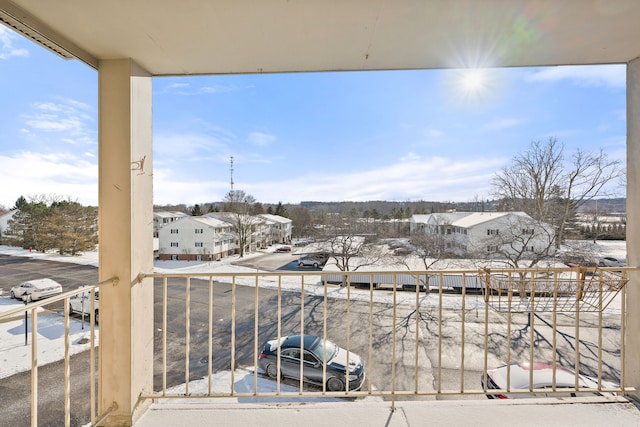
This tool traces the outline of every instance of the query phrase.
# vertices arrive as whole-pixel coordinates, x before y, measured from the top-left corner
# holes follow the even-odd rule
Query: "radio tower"
[[[230,158],[230,192],[232,196],[233,194],[233,187],[234,183],[233,178],[233,170],[234,172],[233,165],[234,159],[232,155]]]

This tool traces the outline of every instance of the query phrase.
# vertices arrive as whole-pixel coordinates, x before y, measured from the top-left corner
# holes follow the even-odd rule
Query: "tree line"
[[[54,251],[60,254],[76,255],[86,251],[93,251],[98,243],[98,212],[96,207],[84,206],[74,201],[61,199],[55,196],[34,196],[28,200],[21,195],[12,209],[15,213],[9,222],[7,229],[2,237],[2,243],[42,252]]]

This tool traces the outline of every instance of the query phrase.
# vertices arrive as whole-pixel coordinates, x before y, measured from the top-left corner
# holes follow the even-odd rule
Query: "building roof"
[[[92,0],[0,0],[0,21],[12,27],[64,57],[77,57],[96,69],[100,59],[132,58],[152,75],[179,75],[392,69],[415,69],[596,64],[628,62],[640,56],[640,2],[633,0],[598,1],[572,0],[555,1],[527,0],[393,0],[303,1],[266,0],[183,0],[125,1],[114,7],[113,2]]]
[[[156,217],[164,218],[179,217],[184,217],[188,216],[186,213],[178,211],[158,211],[153,213],[155,218]]]
[[[260,214],[258,216],[270,221],[277,223],[284,224],[292,223],[292,220],[288,218],[277,215],[269,214]]]
[[[202,224],[209,227],[219,228],[224,227],[226,228],[232,225],[227,222],[216,218],[205,216],[199,216],[195,217],[188,217],[194,221]]]
[[[522,212],[475,212],[477,213],[472,213],[454,222],[452,225],[459,227],[465,228],[469,228],[483,223],[491,221],[508,216],[516,215],[521,216],[523,215],[528,216]]]
[[[464,228],[469,228],[479,224],[507,216],[514,215],[529,217],[526,213],[522,212],[448,212],[446,213],[437,213],[425,215],[413,215],[412,218],[417,223],[430,223],[432,220],[435,221],[435,225],[449,225]]]

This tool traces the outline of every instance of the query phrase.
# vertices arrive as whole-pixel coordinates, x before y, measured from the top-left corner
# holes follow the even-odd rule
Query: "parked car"
[[[410,254],[414,252],[409,248],[405,247],[396,247],[398,248],[394,249],[393,254],[397,256],[402,256]]]
[[[310,266],[314,268],[319,268],[322,264],[323,263],[319,260],[314,258],[307,257],[303,257],[298,260],[298,266],[301,267],[306,267]]]
[[[575,392],[575,371],[556,364],[555,375],[555,387],[558,392],[551,393],[540,392],[528,394],[506,394],[486,395],[490,399],[500,399],[542,397],[574,397],[578,395],[614,396],[616,393],[602,392]],[[528,363],[510,364],[510,390],[524,391],[530,389],[530,375],[531,365]],[[533,389],[553,389],[553,363],[533,363]],[[487,390],[498,389],[507,390],[507,365],[493,369],[487,370]],[[598,379],[578,374],[578,388],[598,388]],[[606,381],[602,381],[602,388],[619,388],[616,384]],[[484,388],[484,374],[481,378],[481,382]]]
[[[275,252],[291,252],[292,248],[289,246],[281,246],[276,249]]]
[[[57,282],[48,278],[38,279],[24,282],[11,288],[10,293],[11,298],[18,299],[22,299],[26,301],[33,301],[38,300],[58,294],[62,294],[62,286]]]
[[[625,260],[612,257],[608,256],[609,257],[604,257],[599,259],[598,262],[598,266],[603,267],[622,267],[626,266],[626,262]]]
[[[330,341],[313,335],[297,335],[282,337],[278,346],[278,339],[273,339],[266,342],[259,356],[258,364],[260,368],[268,377],[275,379],[279,376],[300,380],[300,364],[303,363],[303,381],[318,385],[323,385],[323,361],[326,361],[326,387],[328,391],[345,391],[348,378],[349,391],[355,391],[361,388],[365,380],[365,373],[362,358],[353,352],[349,352]],[[278,373],[277,360],[278,347],[280,347],[280,373]],[[349,366],[348,373],[346,367],[348,354]]]
[[[83,292],[83,293],[75,295],[69,298],[69,314],[77,313],[89,315],[91,310],[90,301],[90,292]],[[99,322],[99,289],[94,292],[95,296],[94,307],[95,318],[94,320],[97,325]]]
[[[300,258],[297,263],[299,267],[309,267],[318,268],[325,265],[328,259],[327,255],[321,254],[315,254],[313,255],[308,255]]]

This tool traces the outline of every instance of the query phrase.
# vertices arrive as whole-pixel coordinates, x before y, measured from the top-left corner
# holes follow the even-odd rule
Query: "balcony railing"
[[[91,424],[95,425],[107,416],[114,408],[110,408],[102,414],[97,414],[97,399],[96,390],[99,385],[99,377],[95,382],[96,374],[96,348],[97,342],[95,317],[88,313],[95,313],[95,292],[101,287],[116,284],[118,280],[113,278],[94,285],[86,286],[51,297],[36,301],[25,300],[25,306],[19,307],[0,313],[0,323],[24,318],[25,344],[30,346],[31,400],[30,404],[31,410],[31,426],[38,426],[39,389],[38,384],[39,360],[43,359],[44,352],[51,351],[63,354],[64,366],[62,374],[62,383],[64,398],[64,425],[67,427],[71,425],[71,345],[69,300],[73,297],[79,295],[88,296],[86,307],[82,307],[81,311],[82,323],[86,315],[88,325],[89,369],[81,374],[89,377],[89,399]],[[62,348],[53,350],[49,348],[40,351],[38,343],[51,338],[39,336],[39,313],[48,312],[62,314],[63,339]],[[29,332],[28,325],[30,320],[31,327]]]
[[[558,396],[633,392],[625,377],[625,323],[627,272],[634,269],[565,269],[360,272],[186,273],[139,275],[154,279],[154,308],[155,340],[153,392],[143,395],[141,399],[230,398],[253,401],[375,398],[388,401],[393,410],[396,400],[474,398],[535,395]],[[301,379],[306,372],[303,362],[296,375],[268,377],[259,364],[266,341],[280,342],[286,335],[317,335],[323,343],[330,340],[348,351],[344,366],[361,358],[366,378],[361,387],[351,388],[347,372],[337,378],[346,386],[342,391],[332,390],[329,379],[336,376],[325,361],[314,367],[322,373],[314,385]],[[64,326],[64,373],[65,425],[70,425],[69,298],[83,292],[92,292],[117,280],[113,279],[0,313],[0,322],[24,315],[25,311],[31,316],[31,423],[38,425],[38,312],[61,303]],[[90,381],[91,424],[95,425],[111,411],[96,414],[96,380]],[[95,378],[95,323],[90,316],[90,357],[89,378]],[[541,362],[551,370],[550,382],[543,388],[532,381]],[[525,387],[516,387],[511,379],[523,362],[529,378]],[[490,378],[490,369],[506,365],[504,386]],[[276,348],[276,373],[282,372],[286,355]],[[568,385],[557,378],[569,368],[574,380]],[[593,382],[583,384],[581,374],[593,378]],[[93,312],[94,298],[91,294],[89,313]]]
[[[624,368],[624,320],[626,269],[565,269],[360,272],[145,274],[156,279],[156,363],[155,392],[142,398],[191,398],[284,399],[349,397],[354,398],[376,397],[388,400],[426,398],[453,398],[457,396],[496,397],[526,395],[564,396],[588,393],[602,394],[627,392]],[[323,373],[315,385],[303,380],[308,366],[298,360],[298,372],[286,379],[279,375],[270,380],[259,364],[263,347],[268,340],[281,341],[285,336],[312,334],[346,349],[349,355],[359,355],[365,364],[366,382],[357,390],[332,391],[328,385],[331,375],[325,362],[315,368]],[[520,389],[509,379],[524,362],[532,384]],[[549,385],[538,388],[533,379],[542,363],[551,370]],[[488,379],[488,370],[505,365],[507,382],[502,386]],[[292,362],[277,348],[277,372],[283,372],[284,364]],[[573,381],[569,385],[556,378],[570,368]],[[580,375],[588,375],[595,381],[585,384]],[[341,383],[350,384],[346,372]]]

